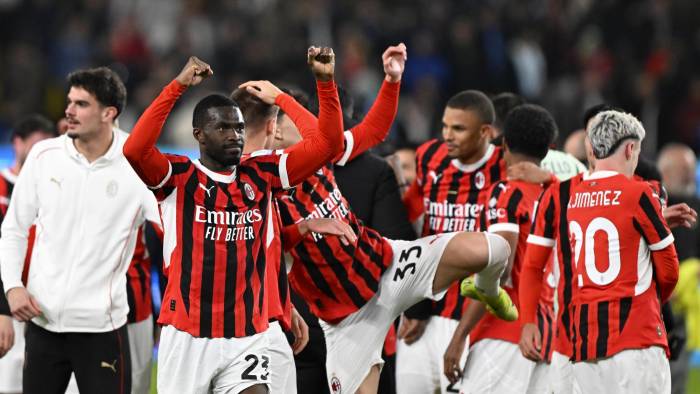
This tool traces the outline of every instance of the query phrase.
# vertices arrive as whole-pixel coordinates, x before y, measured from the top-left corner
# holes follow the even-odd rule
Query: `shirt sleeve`
[[[526,250],[525,256],[521,270],[520,277],[520,285],[518,291],[520,313],[523,324],[536,322],[537,307],[541,294],[546,264],[551,255],[553,248],[547,247],[536,244],[528,244]],[[527,284],[526,286],[521,284]]]
[[[282,152],[280,152],[278,177],[272,177],[271,183],[274,188],[289,188],[299,183],[307,178],[333,158],[342,142],[342,114],[336,86],[333,81],[325,82],[317,81],[317,89],[319,100],[319,108],[318,127],[312,131],[303,140]]]
[[[173,169],[168,159],[156,148],[156,144],[166,120],[176,102],[187,87],[174,80],[164,88],[159,95],[143,113],[135,125],[123,148],[124,155],[139,176],[147,186],[156,189],[161,188],[172,174]]]
[[[491,232],[504,232],[519,233],[520,229],[519,225],[521,220],[519,210],[523,195],[522,191],[518,188],[507,184],[503,182],[498,182],[492,186],[489,195],[486,206],[480,215],[481,230]]]
[[[559,187],[559,183],[554,183],[547,188],[538,201],[534,214],[534,220],[527,241],[530,244],[551,248],[555,245],[555,239],[557,238],[558,220],[555,191]]]
[[[38,174],[38,150],[39,146],[35,146],[31,151],[26,160],[22,170],[17,179],[7,213],[2,223],[0,243],[0,270],[4,285],[4,292],[16,287],[23,287],[21,278],[26,254],[29,231],[37,216],[39,207],[37,192]]]
[[[387,137],[397,113],[400,88],[400,82],[393,83],[384,80],[377,97],[371,108],[361,122],[350,130],[344,133],[345,142],[343,151],[334,160],[336,164],[342,166],[364,152],[383,141]]]
[[[661,297],[662,302],[666,302],[670,297],[678,280],[679,266],[677,254],[673,243],[674,239],[670,230],[662,215],[660,200],[655,198],[650,187],[644,187],[640,195],[637,211],[633,220],[634,226],[645,240],[651,253],[652,263],[654,267],[654,275]]]

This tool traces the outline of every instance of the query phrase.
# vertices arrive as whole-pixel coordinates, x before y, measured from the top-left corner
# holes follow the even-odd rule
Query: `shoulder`
[[[63,136],[56,137],[43,140],[36,143],[29,152],[28,159],[32,158],[35,159],[41,158],[43,156],[47,153],[52,152],[59,152],[63,147],[64,149],[64,144],[69,143],[67,136],[63,135]]]
[[[416,156],[418,161],[424,160],[429,161],[432,157],[435,154],[442,150],[446,151],[445,144],[441,141],[437,139],[433,139],[426,142],[419,146],[416,150]]]

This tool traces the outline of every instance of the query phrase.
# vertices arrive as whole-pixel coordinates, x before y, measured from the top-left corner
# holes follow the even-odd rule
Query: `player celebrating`
[[[331,393],[350,392],[376,393],[381,361],[381,348],[390,325],[401,312],[424,297],[437,299],[450,284],[472,272],[479,272],[477,278],[490,295],[490,302],[499,315],[509,317],[518,314],[507,294],[498,288],[498,278],[505,266],[509,252],[506,242],[497,235],[465,232],[455,232],[420,239],[414,242],[386,240],[373,230],[362,225],[347,204],[336,184],[331,167],[325,167],[296,188],[278,197],[281,217],[285,225],[303,223],[305,219],[323,217],[341,219],[350,225],[358,237],[357,245],[343,245],[342,240],[314,234],[302,238],[292,252],[294,262],[290,276],[291,284],[307,301],[315,314],[319,316],[326,336],[328,381]],[[280,91],[263,83],[252,83],[242,85],[269,105],[276,101],[301,130],[312,128],[317,120],[303,108],[278,99]],[[341,157],[351,158],[370,147],[367,143],[371,129],[365,126],[351,130]],[[397,84],[405,61],[405,48],[390,50],[390,58],[385,60],[385,70],[389,69],[384,84]],[[287,132],[278,147],[289,147],[300,135]],[[387,118],[390,124],[393,116]]]
[[[571,190],[568,206],[568,226],[573,252],[573,278],[578,284],[571,304],[574,382],[584,392],[613,393],[634,393],[638,392],[669,393],[671,388],[667,341],[659,306],[670,297],[678,277],[678,262],[671,233],[662,216],[660,202],[646,183],[632,180],[645,132],[639,121],[631,115],[615,111],[605,111],[596,115],[590,122],[587,132],[596,159],[595,170]]]
[[[467,336],[471,332],[471,348],[464,374],[469,392],[525,392],[534,364],[521,356],[517,345],[520,334],[520,321],[508,322],[496,319],[489,315],[481,319],[485,312],[482,302],[471,302],[462,317],[445,355],[445,374],[451,382],[456,382],[461,376],[459,363]],[[520,283],[520,272],[525,252],[527,235],[529,234],[536,202],[543,189],[541,185],[519,181],[501,181],[490,187],[488,204],[480,214],[480,226],[482,230],[498,234],[505,238],[513,251],[508,267],[501,280],[509,293],[515,300]],[[547,154],[548,148],[556,134],[556,125],[552,117],[544,108],[527,104],[513,109],[504,123],[504,157],[508,166],[523,162],[531,162],[538,166]],[[470,278],[462,282],[462,293],[475,293],[474,281]]]
[[[309,139],[280,155],[269,152],[256,152],[247,160],[240,162],[243,145],[244,122],[239,109],[230,98],[219,95],[206,96],[195,106],[193,117],[193,134],[200,147],[201,159],[193,161],[176,155],[164,155],[154,148],[161,129],[172,107],[187,87],[196,85],[212,74],[211,67],[193,56],[177,78],[168,85],[139,119],[124,149],[127,158],[146,184],[154,188],[161,205],[164,227],[164,256],[169,275],[159,322],[165,325],[161,335],[159,358],[158,390],[162,392],[204,392],[215,391],[265,393],[269,378],[268,338],[263,332],[269,327],[265,297],[266,244],[272,234],[271,197],[274,190],[290,187],[310,175],[333,156],[342,138],[342,120],[336,87],[332,78],[333,50],[311,48],[307,59],[316,76],[320,107],[319,128]]]
[[[488,188],[505,177],[506,170],[502,148],[490,144],[495,112],[492,104],[488,97],[479,91],[469,90],[458,93],[448,100],[443,116],[443,141],[437,140],[428,141],[417,149],[417,178],[404,197],[411,220],[416,220],[423,213],[422,237],[454,231],[476,231],[479,214],[488,197]],[[443,376],[443,354],[453,336],[465,304],[465,297],[460,295],[459,286],[455,283],[441,301],[426,306],[432,315],[428,321],[422,321],[404,317],[399,334],[406,336],[397,346],[397,392],[423,394],[437,389],[434,382],[438,382],[442,392],[454,392],[458,389]],[[466,353],[460,361],[460,365],[465,365]],[[421,335],[414,335],[411,330],[420,333],[423,328],[425,332]],[[412,343],[412,336],[418,336],[417,341]]]

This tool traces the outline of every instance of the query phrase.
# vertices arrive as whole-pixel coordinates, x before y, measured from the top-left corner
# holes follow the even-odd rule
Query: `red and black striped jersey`
[[[496,233],[500,232],[517,234],[517,241],[512,264],[501,281],[501,285],[517,306],[519,304],[517,296],[520,284],[520,273],[524,259],[527,238],[531,227],[536,202],[543,189],[541,185],[515,181],[506,182],[500,181],[491,186],[488,192],[488,200],[479,217],[481,230]],[[491,314],[486,314],[479,322],[470,333],[470,344],[474,344],[483,339],[496,339],[518,344],[520,337],[521,320],[509,322],[500,319]],[[544,303],[541,312],[548,312],[548,306]]]
[[[342,220],[351,226],[358,238],[357,245],[343,245],[337,237],[325,237],[319,234],[304,237],[290,252],[294,261],[289,276],[290,283],[295,291],[305,299],[314,314],[325,321],[335,323],[362,307],[377,291],[381,276],[392,261],[393,252],[388,242],[374,230],[364,226],[352,211],[337,185],[331,167],[327,165],[296,187],[276,195],[283,225],[288,226],[305,219],[316,218],[334,218]]]
[[[227,174],[213,172],[200,163],[181,156],[165,155],[171,164],[169,174],[154,192],[160,204],[164,230],[164,262],[168,269],[169,280],[165,292],[159,320],[160,324],[169,324],[196,337],[245,337],[264,331],[268,325],[268,310],[265,289],[268,254],[266,247],[274,236],[273,222],[275,218],[271,197],[274,190],[281,189],[287,177],[285,164],[286,154],[279,152],[260,151],[252,154]]]
[[[678,276],[678,264],[671,232],[663,218],[658,198],[647,183],[631,180],[619,173],[608,171],[599,171],[585,177],[571,192],[568,204],[568,232],[574,254],[573,265],[577,289],[572,300],[572,336],[574,361],[591,360],[609,357],[623,350],[660,346],[668,351],[666,333],[661,314],[659,296],[664,301],[670,296]]]
[[[129,312],[127,316],[128,323],[134,323],[142,321],[148,318],[152,315],[151,274],[151,259],[146,247],[145,230],[146,222],[139,228],[133,256],[129,267],[127,271],[127,297],[129,308]]]
[[[273,229],[273,237],[266,240],[266,249],[268,254],[267,275],[267,279],[268,315],[270,320],[278,320],[285,330],[291,330],[291,318],[292,306],[290,297],[288,280],[281,238],[281,230],[282,226],[277,202],[273,199],[273,210],[274,220],[272,221]]]
[[[416,161],[417,165],[416,190],[422,199],[424,218],[422,236],[457,231],[477,231],[479,215],[488,197],[488,191],[491,186],[505,177],[506,171],[502,148],[490,144],[484,156],[475,163],[466,165],[448,156],[445,143],[438,140],[431,140],[420,146],[417,151]],[[439,301],[433,303],[432,314],[459,320],[465,307],[465,298],[459,294],[459,285],[455,284],[449,288],[445,296]]]

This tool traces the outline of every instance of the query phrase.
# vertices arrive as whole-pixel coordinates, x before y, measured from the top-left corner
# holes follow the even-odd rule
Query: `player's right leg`
[[[25,362],[23,378],[23,393],[28,394],[54,394],[64,394],[72,371],[69,358],[66,352],[65,335],[47,331],[33,323],[27,322]]]
[[[294,356],[292,350],[282,329],[279,322],[271,322],[266,334],[269,336],[270,345],[269,349],[270,359],[270,371],[271,377],[270,390],[270,394],[297,394],[296,377],[296,370]]]
[[[448,288],[452,283],[463,279],[472,274],[477,273],[472,283],[470,278],[466,287],[462,285],[462,294],[478,300],[484,302],[489,310],[500,318],[510,321],[517,320],[517,309],[506,292],[499,287],[500,278],[507,264],[511,252],[510,247],[505,239],[495,234],[489,233],[462,232],[454,235],[449,241],[440,259],[433,282],[433,293],[438,294]],[[436,235],[432,237],[439,237],[442,235]]]

